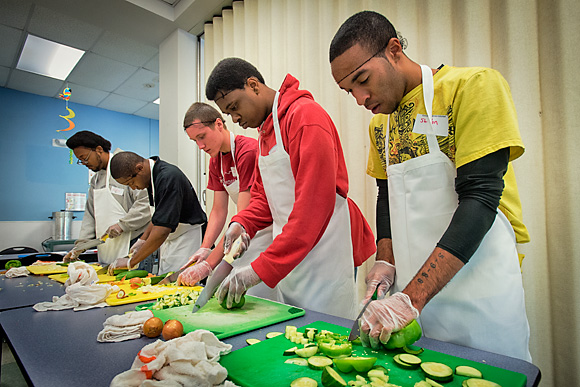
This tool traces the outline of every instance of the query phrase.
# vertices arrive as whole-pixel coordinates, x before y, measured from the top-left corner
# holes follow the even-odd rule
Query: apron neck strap
[[[273,119],[273,123],[276,139],[276,144],[282,147],[283,147],[283,143],[282,140],[280,127],[278,117],[278,111],[277,113],[278,107],[279,95],[281,94],[277,90],[273,104],[272,111]]]
[[[431,129],[430,133],[426,133],[430,154],[434,150],[439,150],[439,146],[432,123],[432,108],[434,96],[434,89],[433,74],[431,68],[425,65],[420,65],[422,74],[423,98],[425,107],[429,122],[429,126]]]
[[[150,172],[151,186],[153,198],[154,201],[155,195],[155,189],[153,177],[153,170],[155,163],[155,161],[151,159],[148,159],[150,167]]]
[[[105,185],[106,189],[109,189],[110,186],[110,182],[109,181],[111,176],[110,173],[110,165],[111,159],[113,155],[112,153],[109,153],[109,158],[107,163],[105,181],[106,179],[106,183]]]
[[[230,146],[231,148],[230,153],[232,156],[233,163],[235,168],[237,169],[235,157],[235,136],[232,131],[231,133],[230,131]],[[225,178],[223,168],[223,156],[220,151],[220,171],[222,178]]]

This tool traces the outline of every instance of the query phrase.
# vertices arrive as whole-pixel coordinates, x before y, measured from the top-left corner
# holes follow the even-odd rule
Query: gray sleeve
[[[119,224],[124,231],[133,231],[141,229],[149,223],[151,219],[151,215],[148,195],[147,190],[134,190],[126,186],[126,190],[125,195],[127,195],[132,203],[131,207],[127,210],[128,214],[119,220]]]

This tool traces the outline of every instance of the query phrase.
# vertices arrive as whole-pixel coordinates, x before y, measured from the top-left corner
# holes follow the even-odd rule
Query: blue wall
[[[159,154],[159,121],[74,103],[74,91],[68,105],[76,115],[72,120],[76,127],[67,132],[56,132],[69,126],[67,121],[58,115],[68,116],[65,100],[40,96],[0,87],[0,166],[0,221],[31,221],[48,220],[54,211],[59,211],[65,208],[65,192],[88,192],[88,169],[84,166],[75,164],[77,159],[73,156],[73,164],[69,164],[69,149],[52,147],[52,138],[68,138],[78,131],[89,130],[101,135],[112,143],[112,149],[119,148],[136,152],[144,157]],[[77,220],[82,219],[82,212],[76,212]]]

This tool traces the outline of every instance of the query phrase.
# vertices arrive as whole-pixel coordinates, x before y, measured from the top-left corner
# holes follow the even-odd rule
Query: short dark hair
[[[219,118],[223,122],[224,122],[223,118],[219,111],[212,106],[206,103],[198,102],[194,102],[190,107],[186,113],[184,119],[183,125],[185,129],[190,126],[195,119],[199,119],[203,123],[215,122],[215,120]],[[211,124],[207,126],[213,128],[215,124]]]
[[[216,99],[216,95],[219,91],[224,94],[237,89],[243,89],[248,79],[253,76],[265,85],[265,81],[257,68],[250,63],[240,58],[231,57],[223,59],[215,66],[207,80],[206,87],[206,98],[212,101]]]
[[[338,57],[354,45],[359,44],[370,52],[373,53],[377,52],[384,48],[392,38],[398,38],[397,32],[391,22],[384,16],[376,12],[370,11],[363,11],[349,17],[341,26],[335,35],[330,45],[329,54],[329,59],[331,63]]]
[[[137,164],[146,161],[143,157],[133,152],[127,152],[119,152],[113,156],[110,161],[110,169],[111,175],[114,179],[125,178],[132,176],[135,172]]]
[[[84,147],[96,150],[97,146],[101,146],[105,152],[109,152],[111,148],[111,143],[107,140],[101,136],[92,132],[88,131],[79,131],[69,138],[66,142],[67,147],[73,150],[78,147]]]

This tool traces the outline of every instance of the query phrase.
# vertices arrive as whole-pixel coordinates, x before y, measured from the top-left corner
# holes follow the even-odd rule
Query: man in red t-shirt
[[[246,208],[250,201],[250,189],[254,181],[254,172],[258,149],[258,145],[255,139],[240,135],[236,136],[227,129],[220,113],[210,105],[203,103],[194,103],[188,110],[184,119],[184,128],[191,140],[195,141],[199,148],[210,156],[208,189],[214,191],[214,199],[205,235],[199,250],[191,256],[185,267],[195,264],[184,271],[178,278],[178,284],[191,286],[208,276],[223,257],[223,239],[212,252],[211,248],[215,243],[225,224],[228,213],[228,197],[237,205],[237,212]],[[272,242],[271,228],[267,228],[256,235],[252,240],[250,248],[243,257],[234,262],[238,266],[249,263]],[[253,295],[259,295],[263,297],[272,298],[269,293],[273,291],[264,285],[256,289]]]

